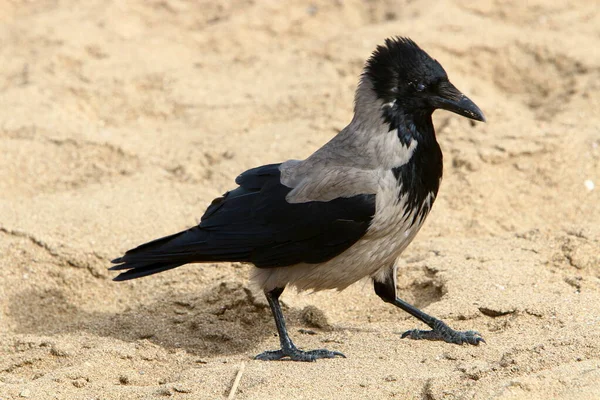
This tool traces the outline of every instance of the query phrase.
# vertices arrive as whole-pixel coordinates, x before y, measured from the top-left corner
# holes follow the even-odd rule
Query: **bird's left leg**
[[[281,349],[273,351],[266,351],[256,356],[255,359],[269,361],[274,360],[289,359],[293,361],[315,361],[322,358],[333,358],[337,356],[345,358],[342,353],[325,349],[320,349],[308,351],[303,351],[297,348],[292,341],[287,332],[285,322],[279,301],[279,296],[283,293],[284,288],[277,288],[270,291],[265,291],[266,296],[274,317],[280,340]]]
[[[402,338],[438,340],[456,344],[461,344],[465,343],[475,345],[485,341],[478,332],[470,330],[468,331],[457,331],[451,328],[444,322],[425,313],[417,308],[397,297],[396,292],[396,268],[391,268],[382,282],[374,280],[374,288],[377,295],[386,302],[390,303],[402,309],[423,322],[429,326],[432,330],[423,330],[415,329],[407,331],[402,334]]]

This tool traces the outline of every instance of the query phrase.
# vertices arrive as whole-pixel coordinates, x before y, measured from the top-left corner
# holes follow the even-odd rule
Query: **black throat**
[[[413,210],[417,209],[414,219],[418,217],[422,219],[427,215],[434,200],[437,195],[443,172],[443,158],[441,150],[437,142],[433,125],[430,114],[425,114],[408,118],[404,117],[395,119],[395,124],[392,128],[397,130],[399,142],[407,146],[411,140],[417,140],[417,145],[409,161],[404,165],[391,169],[400,186],[399,197],[406,197],[406,202],[404,213],[408,214]],[[425,202],[430,193],[433,197],[430,202]]]

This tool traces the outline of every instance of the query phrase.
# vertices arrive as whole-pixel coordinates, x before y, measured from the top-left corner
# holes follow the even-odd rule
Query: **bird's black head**
[[[397,37],[386,39],[384,46],[378,46],[367,62],[363,76],[369,80],[378,99],[383,102],[382,110],[384,119],[393,125],[398,116],[421,115],[430,117],[434,110],[439,108],[448,110],[469,118],[481,121],[486,121],[484,115],[476,105],[449,82],[447,74],[439,62],[432,58],[414,42],[408,38]]]

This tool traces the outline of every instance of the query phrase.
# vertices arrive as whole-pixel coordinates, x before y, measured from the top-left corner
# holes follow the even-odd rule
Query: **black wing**
[[[233,261],[250,262],[260,268],[290,266],[301,262],[320,263],[328,260],[343,252],[364,235],[375,212],[375,194],[361,195],[324,202],[317,201],[294,204],[286,202],[286,195],[292,190],[280,183],[279,163],[251,169],[235,179],[239,187],[214,200],[205,213],[199,225],[186,231],[139,246],[113,262],[120,264],[111,269],[129,269],[116,279],[122,280],[152,274],[190,262]]]

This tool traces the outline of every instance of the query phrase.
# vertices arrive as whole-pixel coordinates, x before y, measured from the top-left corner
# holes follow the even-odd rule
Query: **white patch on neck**
[[[396,100],[394,99],[393,101],[386,103],[385,102],[382,106],[382,108],[391,108],[396,104]]]
[[[409,144],[405,145],[399,140],[397,130],[392,130],[380,136],[373,138],[375,154],[378,158],[383,169],[390,169],[402,166],[408,162],[412,156],[418,144],[416,140],[411,140]]]
[[[431,209],[433,201],[435,200],[435,196],[434,192],[429,192],[426,198],[425,199],[423,204],[427,203],[427,207],[430,209]]]

